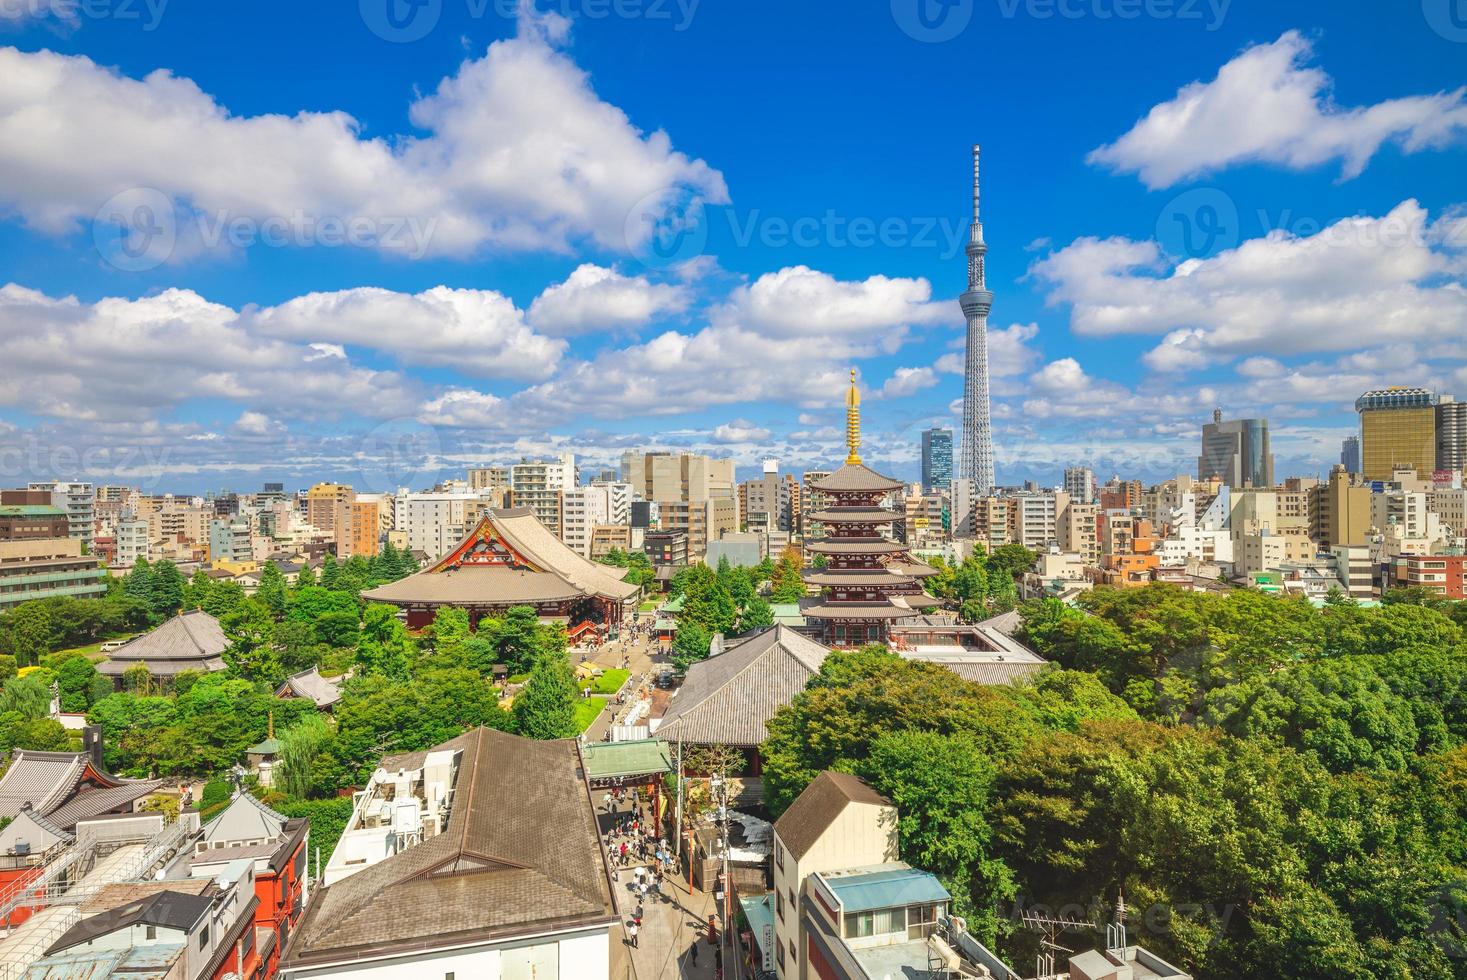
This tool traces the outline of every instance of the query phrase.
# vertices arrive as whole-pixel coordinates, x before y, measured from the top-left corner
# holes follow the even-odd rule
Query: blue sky
[[[0,420],[0,480],[80,476],[185,492],[332,477],[377,490],[425,483],[475,462],[575,450],[590,470],[631,448],[698,448],[753,464],[770,454],[794,471],[838,457],[842,378],[853,365],[866,392],[866,457],[897,476],[916,477],[919,430],[957,423],[970,143],[982,143],[999,481],[1056,481],[1064,464],[1155,480],[1194,466],[1198,428],[1214,408],[1270,418],[1280,474],[1323,472],[1354,425],[1350,403],[1370,385],[1419,382],[1467,398],[1467,221],[1462,208],[1467,157],[1467,7],[1462,0],[1314,4],[1172,0],[919,0],[840,5],[699,0],[561,0],[526,11],[507,0],[364,0],[327,4],[0,0]]]

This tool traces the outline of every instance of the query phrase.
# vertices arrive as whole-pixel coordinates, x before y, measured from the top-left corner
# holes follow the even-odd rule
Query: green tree
[[[707,631],[696,622],[680,622],[673,640],[671,661],[678,671],[686,671],[689,666],[708,657],[711,646],[711,637]]]
[[[569,663],[561,656],[542,656],[536,661],[523,690],[513,704],[513,716],[516,731],[523,736],[535,739],[571,738],[579,734],[575,720],[576,684]]]
[[[97,670],[87,657],[79,655],[67,658],[57,667],[57,679],[60,695],[60,706],[62,711],[72,713],[84,713],[90,706],[92,697],[95,690],[93,683],[99,676]],[[110,692],[110,682],[106,686]]]
[[[176,614],[184,608],[186,585],[185,579],[174,562],[165,559],[156,564],[152,571],[152,592],[150,601],[154,612],[159,618],[166,618]]]
[[[801,563],[797,550],[790,548],[784,551],[774,569],[771,581],[771,597],[774,602],[783,603],[797,602],[808,594],[808,588],[803,580]]]
[[[16,677],[6,683],[0,695],[0,712],[16,712],[27,721],[49,717],[51,694],[48,684],[34,673],[23,677]]]
[[[33,665],[52,650],[53,634],[51,617],[45,606],[37,602],[28,602],[19,604],[8,616],[9,623],[7,633],[10,651],[22,665]]]
[[[251,598],[244,601],[234,610],[221,618],[221,626],[230,643],[224,654],[224,659],[241,677],[274,686],[282,682],[286,674],[272,642],[275,624],[268,607],[257,599]]]
[[[146,558],[139,558],[125,578],[123,589],[125,595],[144,604],[150,612],[155,609],[154,580],[151,567]]]
[[[761,597],[753,595],[746,604],[740,617],[740,628],[744,631],[773,626],[775,622],[773,613],[770,604]]]
[[[439,655],[453,661],[459,660],[463,652],[463,644],[472,636],[468,613],[459,607],[444,606],[437,609],[431,628],[431,636],[435,652]]]
[[[288,602],[288,592],[283,574],[274,562],[267,561],[261,571],[260,580],[255,597],[266,606],[277,620],[282,619],[286,614]]]
[[[355,656],[359,671],[364,674],[378,674],[396,681],[406,680],[410,665],[410,639],[397,617],[397,609],[392,606],[378,603],[369,605],[364,615],[363,625]]]
[[[340,571],[336,558],[333,554],[327,553],[323,559],[320,576],[320,587],[329,590],[333,590],[337,588]]]
[[[330,732],[324,720],[316,713],[304,717],[296,724],[282,732],[279,738],[280,746],[278,775],[280,788],[289,796],[302,799],[310,795],[312,787],[312,767],[330,737]]]

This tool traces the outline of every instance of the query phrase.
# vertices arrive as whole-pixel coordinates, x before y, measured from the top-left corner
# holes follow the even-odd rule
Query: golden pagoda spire
[[[856,371],[853,367],[850,372],[850,386],[845,399],[847,414],[847,439],[848,451],[847,464],[860,464],[862,461],[858,451],[861,444],[860,423],[860,396],[856,381]]]

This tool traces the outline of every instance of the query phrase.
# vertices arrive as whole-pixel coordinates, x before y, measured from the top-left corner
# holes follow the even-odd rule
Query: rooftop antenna
[[[1107,951],[1123,955],[1128,944],[1125,922],[1127,912],[1122,889],[1118,889],[1118,898],[1113,922],[1107,926]]]
[[[1057,953],[1069,953],[1074,951],[1056,942],[1060,931],[1084,932],[1093,929],[1093,923],[1059,917],[1046,916],[1033,912],[1024,912],[1021,917],[1025,927],[1044,934],[1040,940],[1041,952],[1036,955],[1036,976],[1042,978],[1053,977],[1056,973]]]

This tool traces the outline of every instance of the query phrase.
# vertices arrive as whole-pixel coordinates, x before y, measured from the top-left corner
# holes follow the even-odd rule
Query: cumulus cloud
[[[508,298],[492,290],[456,289],[440,285],[414,295],[373,287],[308,294],[250,314],[251,323],[262,335],[305,342],[321,356],[332,356],[343,344],[389,352],[404,364],[451,367],[481,377],[541,380],[552,375],[567,347],[566,341],[541,336],[525,323],[522,312]]]
[[[1191,370],[1237,356],[1255,354],[1278,356],[1416,341],[1460,340],[1467,317],[1467,291],[1460,280],[1459,244],[1444,238],[1442,223],[1431,223],[1425,210],[1415,200],[1403,202],[1385,216],[1347,218],[1306,237],[1278,230],[1207,259],[1191,259],[1173,267],[1154,241],[1083,238],[1035,263],[1031,270],[1047,287],[1049,303],[1071,305],[1071,328],[1080,335],[1165,334],[1161,342],[1144,356],[1145,364],[1159,370]]]
[[[560,48],[546,21],[529,14],[521,18],[519,35],[495,43],[409,107],[411,123],[427,135],[367,139],[357,121],[343,111],[238,116],[192,81],[162,69],[134,79],[83,57],[0,48],[0,205],[44,233],[66,233],[91,220],[111,197],[139,188],[151,188],[174,203],[180,223],[218,225],[222,221],[278,222],[288,243],[314,243],[324,220],[361,228],[366,244],[405,255],[466,255],[483,248],[564,250],[584,240],[620,253],[635,248],[651,233],[651,224],[628,217],[728,200],[722,176],[706,164],[674,149],[666,132],[643,132],[618,108],[598,98],[586,74]]]
[[[268,436],[279,432],[284,428],[280,424],[261,412],[247,410],[241,414],[234,424],[233,428],[237,433],[247,436]]]
[[[728,444],[739,443],[758,443],[768,441],[773,434],[770,429],[757,425],[749,420],[740,418],[718,426],[714,429],[712,437],[715,442]]]
[[[937,372],[932,367],[898,367],[880,389],[878,393],[881,398],[889,399],[907,397],[938,384]]]
[[[579,265],[564,282],[550,286],[533,301],[527,313],[530,324],[536,329],[554,336],[570,336],[596,331],[617,331],[641,327],[660,315],[684,311],[691,299],[690,291],[684,285],[652,283],[644,276],[629,277],[591,263]]]
[[[989,326],[987,340],[990,378],[1007,378],[1021,375],[1031,370],[1041,354],[1027,344],[1039,334],[1039,326],[1033,322],[1026,324],[1016,323],[1002,329]],[[965,359],[966,336],[955,339],[950,346],[955,347],[955,352],[946,354],[939,358],[933,367],[940,372],[961,375],[965,373]]]
[[[9,283],[0,292],[0,403],[41,416],[79,420],[146,421],[191,399],[223,400],[298,414],[356,412],[373,418],[405,411],[414,403],[413,383],[396,373],[371,370],[337,358],[323,360],[308,347],[258,335],[236,309],[210,302],[191,290],[173,289],[141,299],[108,298],[86,304],[73,297],[56,298]]]
[[[493,394],[467,389],[451,389],[438,397],[423,403],[417,417],[422,423],[438,426],[473,428],[500,431],[506,429],[503,400]]]
[[[1252,46],[1224,65],[1213,80],[1184,85],[1172,100],[1156,105],[1126,135],[1091,152],[1089,161],[1123,173],[1137,173],[1146,185],[1155,189],[1238,164],[1257,161],[1302,170],[1340,159],[1344,178],[1356,177],[1388,140],[1409,153],[1442,146],[1467,133],[1467,89],[1393,99],[1362,107],[1341,107],[1331,98],[1332,79],[1321,69],[1308,66],[1314,53],[1311,41],[1292,29],[1273,42]]]

